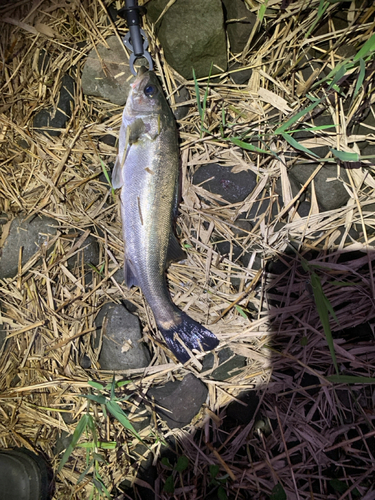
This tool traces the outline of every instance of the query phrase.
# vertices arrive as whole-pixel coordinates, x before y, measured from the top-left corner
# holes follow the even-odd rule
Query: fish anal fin
[[[187,257],[185,253],[181,247],[176,237],[172,232],[169,241],[167,253],[167,263],[176,262],[183,260]]]

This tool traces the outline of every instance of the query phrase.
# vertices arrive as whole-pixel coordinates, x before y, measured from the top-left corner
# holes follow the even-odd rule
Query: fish
[[[178,212],[179,178],[180,165],[177,126],[156,74],[145,67],[141,67],[133,83],[123,113],[119,136],[119,144],[118,153],[112,175],[112,188],[121,190],[120,197],[122,225],[124,241],[124,264],[125,282],[128,288],[135,286],[140,288],[153,313],[157,327],[163,336],[169,349],[182,364],[190,359],[189,351],[211,351],[220,343],[215,335],[178,308],[172,301],[167,284],[166,269],[170,262],[184,260],[186,256],[179,243],[173,229],[173,225]]]

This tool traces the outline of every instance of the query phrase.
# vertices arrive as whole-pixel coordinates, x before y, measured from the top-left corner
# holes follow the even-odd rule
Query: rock
[[[47,243],[50,237],[56,235],[58,224],[54,219],[48,217],[42,216],[25,221],[22,217],[16,217],[11,223],[9,232],[4,245],[1,251],[0,266],[0,279],[12,277],[16,275],[18,271],[18,261],[20,248],[23,247],[22,260],[22,266],[44,245]]]
[[[74,81],[70,75],[65,74],[62,79],[62,83],[58,103],[56,109],[52,108],[43,109],[36,114],[33,121],[33,128],[45,134],[48,134],[52,136],[59,136],[65,127],[72,114],[72,107],[74,99]]]
[[[224,381],[232,377],[241,372],[241,370],[246,364],[246,357],[234,354],[229,348],[225,348],[218,352],[219,366],[208,376],[213,379],[220,381]],[[214,364],[214,356],[211,352],[204,357],[203,364],[203,371],[206,371],[212,368]]]
[[[226,39],[224,27],[224,19],[222,5],[220,0],[177,0],[166,12],[155,28],[166,59],[171,66],[186,79],[192,79],[193,75],[192,71],[193,67],[197,78],[209,76],[211,66],[213,62],[212,74],[217,74],[220,70],[227,71],[227,56]],[[151,23],[155,23],[168,1],[152,0],[147,3],[147,17]]]
[[[237,53],[242,52],[245,47],[257,19],[256,15],[248,10],[243,0],[222,0],[226,25],[226,28],[230,44],[231,53]],[[232,20],[237,20],[234,22],[227,22]]]
[[[128,59],[122,43],[118,40],[116,36],[111,36],[105,40],[110,48],[108,49],[102,45],[98,45],[95,49],[92,49],[89,53],[82,72],[82,89],[84,94],[94,96],[100,97],[118,105],[124,105],[129,94],[130,88],[130,83],[135,80],[131,72]],[[136,64],[140,63],[144,59],[139,59]],[[101,61],[98,57],[99,54]]]
[[[191,97],[188,89],[184,86],[182,86],[181,89],[174,94],[174,97],[176,105],[190,100]],[[190,105],[182,105],[184,106],[173,107],[172,110],[176,120],[180,120],[184,118],[188,114],[190,107]]]
[[[231,172],[231,168],[214,163],[211,163],[200,167],[193,176],[193,183],[197,185],[198,184],[204,183],[202,187],[208,191],[222,196],[228,203],[234,203],[242,201],[252,192],[256,185],[256,174],[251,171],[244,170],[238,173]]]
[[[297,211],[300,217],[307,217],[309,214],[311,207],[311,203],[306,201],[302,201],[298,206]]]
[[[346,204],[350,197],[341,180],[337,179],[337,165],[325,165],[314,178],[315,188],[316,195],[319,207],[322,211],[326,211],[335,209],[341,207]],[[316,168],[316,164],[295,164],[289,171],[290,177],[297,181],[300,185],[304,184]],[[345,169],[341,168],[341,176],[345,182],[349,182],[349,180]],[[332,178],[335,179],[327,183],[327,180]],[[307,188],[311,193],[311,185]]]
[[[155,412],[164,420],[170,428],[181,428],[190,423],[192,419],[199,411],[202,405],[206,400],[208,392],[207,387],[197,378],[192,373],[188,373],[182,381],[167,382],[163,387],[152,388],[146,393],[149,398],[154,398],[156,405]]]
[[[142,342],[142,338],[140,326],[138,318],[132,314],[122,305],[107,303],[101,309],[95,321],[97,332],[94,342],[94,348],[97,348],[99,344],[99,336],[103,334],[102,343],[102,348],[99,357],[99,362],[102,370],[123,370],[148,366],[150,360],[150,356],[146,347]],[[104,331],[101,331],[105,317],[107,321]]]
[[[293,177],[289,176],[289,180],[291,188],[293,198],[298,194],[301,188],[301,186]],[[281,178],[278,178],[278,179],[275,186],[275,191],[279,196],[279,202],[281,206],[285,205],[282,195],[282,187]],[[304,201],[305,195],[304,191],[299,198],[302,201]]]
[[[250,78],[252,73],[252,69],[242,69],[241,71],[242,65],[237,62],[233,62],[235,63],[231,64],[229,70],[231,71],[230,76],[234,83],[239,84],[237,85],[247,84]]]
[[[69,270],[73,269],[77,264],[80,266],[82,265],[82,259],[85,266],[91,264],[98,267],[99,261],[99,246],[97,240],[94,236],[90,234],[83,243],[80,250],[77,253],[67,260],[67,266]],[[79,232],[78,239],[82,234],[82,232]]]

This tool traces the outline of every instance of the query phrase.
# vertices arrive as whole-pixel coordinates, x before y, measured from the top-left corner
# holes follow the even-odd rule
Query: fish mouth
[[[140,66],[140,67],[138,70],[137,75],[134,81],[131,85],[132,88],[135,89],[139,86],[144,79],[146,75],[149,71],[147,67],[145,66]]]

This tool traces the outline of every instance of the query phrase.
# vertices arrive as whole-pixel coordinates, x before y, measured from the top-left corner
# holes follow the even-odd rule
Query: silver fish
[[[190,357],[184,345],[190,350],[194,349],[208,351],[214,349],[219,343],[215,335],[195,321],[175,306],[170,297],[166,281],[165,270],[169,262],[182,260],[185,256],[172,229],[174,219],[177,213],[179,172],[179,156],[177,130],[174,118],[155,73],[141,67],[133,84],[124,110],[119,137],[119,151],[113,173],[112,184],[115,189],[122,187],[121,196],[121,210],[123,231],[125,246],[125,280],[128,287],[136,286],[140,287],[154,315],[156,323],[169,348],[180,362],[185,363]]]

